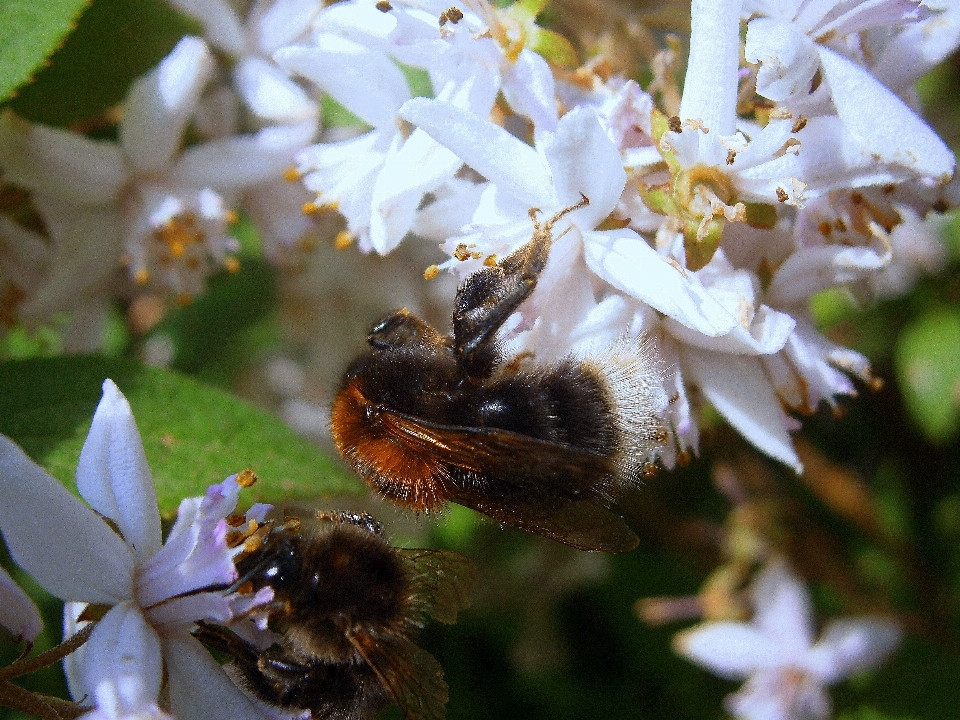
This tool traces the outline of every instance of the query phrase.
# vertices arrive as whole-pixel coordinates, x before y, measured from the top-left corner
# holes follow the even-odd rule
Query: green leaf
[[[173,47],[184,34],[203,34],[198,24],[173,10],[164,0],[95,0],[78,22],[74,31],[32,83],[23,87],[11,106],[18,114],[32,121],[53,125],[64,125],[96,116],[123,100],[132,81],[154,67]],[[65,0],[16,0],[16,4],[38,9],[63,4]],[[89,0],[69,0],[74,5],[85,5]],[[0,38],[0,48],[5,48],[4,38]],[[5,0],[0,6],[7,7],[11,0]]]
[[[955,307],[930,310],[912,322],[904,329],[895,348],[895,368],[903,393],[906,407],[922,430],[932,442],[943,443],[951,439],[960,425],[960,312]]]
[[[79,453],[100,396],[103,378],[112,378],[131,404],[152,470],[162,515],[172,515],[182,498],[202,494],[209,485],[245,468],[253,469],[260,481],[244,493],[246,501],[278,502],[316,499],[322,495],[360,492],[363,483],[274,417],[228,394],[171,371],[150,368],[128,360],[106,359],[94,355],[56,358],[41,358],[0,363],[0,431],[17,441],[29,455],[69,487],[75,488],[74,474]]]
[[[88,4],[90,0],[5,0],[0,6],[0,100],[5,100],[20,86],[29,81],[31,77],[62,43],[69,32],[75,27],[77,18]]]

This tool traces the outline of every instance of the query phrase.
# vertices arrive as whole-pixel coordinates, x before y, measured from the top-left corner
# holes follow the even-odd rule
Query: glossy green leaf
[[[89,0],[6,0],[0,4],[0,100],[5,100],[20,86],[26,83],[63,42],[65,38],[75,25],[78,17],[89,4]]]
[[[173,47],[184,34],[201,34],[199,25],[178,13],[165,0],[95,0],[78,22],[75,30],[31,84],[23,87],[11,106],[18,114],[32,121],[54,125],[63,125],[94,117],[123,100],[132,81],[154,67]],[[17,0],[33,9],[62,4],[66,0]],[[90,0],[69,0],[76,5],[86,5]],[[0,7],[9,5],[7,0]]]
[[[76,463],[95,408],[100,398],[103,379],[112,378],[131,403],[154,477],[162,514],[172,515],[183,497],[200,495],[207,486],[248,467],[256,472],[260,481],[244,493],[246,501],[278,502],[314,499],[323,495],[360,491],[363,483],[273,416],[233,396],[171,371],[150,368],[127,360],[108,360],[94,355],[14,361],[0,364],[0,431],[17,441],[27,453],[64,483],[73,488]]]
[[[941,443],[951,439],[960,425],[960,310],[953,308],[931,310],[915,320],[905,328],[895,347],[895,365],[907,409],[923,431],[931,441]]]

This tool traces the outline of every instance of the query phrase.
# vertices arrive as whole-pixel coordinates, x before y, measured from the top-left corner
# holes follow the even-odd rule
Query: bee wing
[[[347,634],[350,641],[374,672],[395,703],[399,706],[406,720],[445,720],[448,689],[440,663],[430,654],[402,635],[392,634],[373,636],[366,631],[358,630]]]
[[[441,425],[427,422],[406,414],[384,411],[379,414],[383,426],[397,439],[409,447],[449,465],[471,472],[510,477],[515,484],[527,484],[541,488],[555,485],[572,494],[579,493],[596,484],[599,479],[612,474],[615,468],[608,459],[585,450],[497,428]]]
[[[412,605],[415,612],[429,615],[440,622],[451,624],[455,622],[457,613],[469,604],[469,595],[476,578],[476,569],[472,561],[460,554],[448,551],[421,549],[406,549],[398,548],[397,553],[408,566],[412,587],[417,589],[412,601]]]
[[[615,553],[627,552],[636,548],[640,540],[621,517],[591,499],[569,500],[558,507],[546,507],[535,499],[518,495],[508,500],[488,498],[485,494],[462,490],[451,495],[451,501],[471,508],[509,525],[538,534],[581,550]]]
[[[478,428],[432,424],[404,414],[382,412],[381,419],[392,435],[408,446],[462,472],[453,471],[444,486],[446,499],[478,511],[507,524],[533,532],[580,549],[610,552],[624,552],[634,549],[639,541],[620,516],[609,510],[603,492],[615,470],[608,459],[581,449],[495,428]]]

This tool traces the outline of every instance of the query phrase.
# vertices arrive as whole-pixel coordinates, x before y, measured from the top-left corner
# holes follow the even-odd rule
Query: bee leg
[[[504,322],[532,292],[546,263],[553,240],[552,230],[555,223],[569,213],[589,204],[589,199],[581,193],[581,201],[563,209],[541,224],[537,219],[538,209],[532,208],[529,212],[534,227],[532,240],[493,266],[483,268],[466,278],[457,291],[453,316],[454,344],[458,362],[469,377],[488,375],[496,359],[495,353],[485,348]]]

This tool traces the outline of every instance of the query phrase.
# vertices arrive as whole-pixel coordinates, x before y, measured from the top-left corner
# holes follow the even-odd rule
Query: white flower
[[[43,623],[36,606],[27,594],[20,588],[7,571],[0,567],[0,625],[8,630],[16,640],[28,643],[32,643],[42,629]]]
[[[62,130],[29,125],[6,113],[0,120],[0,165],[9,180],[32,191],[42,205],[58,244],[78,250],[62,257],[33,301],[38,315],[71,306],[78,284],[85,291],[126,262],[132,279],[141,285],[155,281],[176,294],[189,297],[201,292],[206,275],[229,262],[238,245],[228,232],[233,215],[221,195],[280,176],[309,126],[268,127],[254,135],[229,137],[180,150],[183,135],[202,90],[213,69],[213,57],[201,39],[185,37],[155,69],[135,82],[128,94],[117,143],[97,141]]]
[[[111,380],[105,380],[103,397],[95,414],[77,466],[77,487],[90,506],[84,505],[10,440],[0,435],[0,528],[13,559],[52,594],[65,600],[67,628],[75,628],[81,603],[108,607],[83,648],[68,658],[67,671],[74,697],[96,700],[98,713],[110,717],[160,713],[157,704],[166,668],[171,710],[182,717],[237,718],[263,717],[189,633],[194,621],[205,619],[221,623],[250,608],[250,603],[270,599],[227,595],[202,588],[230,585],[237,576],[227,544],[225,518],[234,508],[240,488],[235,476],[209,489],[205,497],[184,500],[166,543],[162,544],[155,491],[137,428],[127,402]],[[255,508],[251,517],[262,517],[262,507]]]
[[[318,120],[318,103],[272,60],[272,54],[282,46],[301,40],[306,34],[315,16],[322,8],[321,0],[258,0],[249,11],[245,21],[241,20],[233,4],[222,0],[171,0],[173,5],[203,22],[206,40],[234,60],[233,83],[243,100],[256,116],[267,122],[294,123]]]
[[[895,169],[901,167],[916,175],[945,179],[953,172],[954,155],[927,124],[898,96],[930,66],[914,46],[910,51],[900,42],[885,55],[879,40],[884,34],[895,42],[899,32],[917,43],[922,35],[948,35],[957,44],[956,13],[938,24],[915,0],[878,0],[871,2],[770,3],[746,1],[743,14],[754,14],[748,25],[745,53],[748,62],[760,64],[756,92],[809,117],[836,114],[850,140],[850,149],[858,148]],[[883,56],[882,72],[895,86],[889,87],[871,71],[869,59]],[[811,93],[812,79],[819,70],[824,81]],[[899,67],[893,73],[886,70],[895,62]]]
[[[676,651],[724,678],[747,681],[739,692],[727,698],[727,710],[735,716],[748,720],[818,720],[830,717],[830,701],[825,689],[856,672],[873,668],[882,663],[898,644],[901,633],[895,621],[879,618],[840,619],[829,622],[817,643],[813,641],[812,610],[806,587],[782,564],[776,561],[767,565],[756,578],[752,590],[755,613],[752,622],[709,622],[679,634],[675,640]]]

